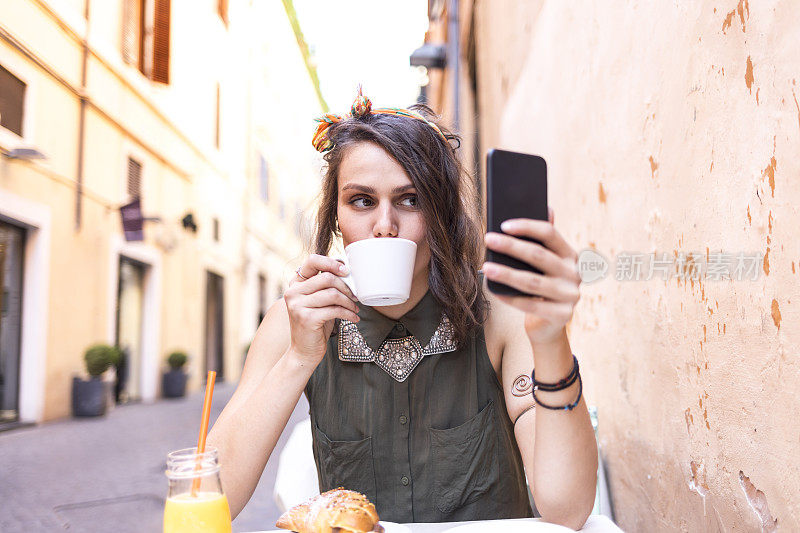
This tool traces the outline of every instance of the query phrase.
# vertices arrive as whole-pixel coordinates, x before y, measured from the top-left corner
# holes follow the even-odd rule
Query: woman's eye
[[[368,207],[372,205],[372,201],[368,198],[362,197],[358,197],[353,199],[350,203],[355,206],[361,208]]]
[[[417,207],[417,198],[415,195],[411,195],[402,199],[401,202],[403,205],[411,207]]]

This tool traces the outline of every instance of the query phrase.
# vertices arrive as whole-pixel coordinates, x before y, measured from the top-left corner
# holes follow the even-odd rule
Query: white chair
[[[274,498],[278,507],[282,512],[319,494],[317,471],[312,450],[312,436],[310,419],[306,419],[299,422],[293,427],[289,438],[280,454],[274,490]]]

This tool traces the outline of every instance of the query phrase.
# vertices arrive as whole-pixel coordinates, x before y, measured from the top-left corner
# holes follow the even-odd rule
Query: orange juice
[[[167,498],[165,508],[163,533],[231,533],[231,519],[228,501],[224,494],[213,492],[198,492],[195,498],[189,492]]]

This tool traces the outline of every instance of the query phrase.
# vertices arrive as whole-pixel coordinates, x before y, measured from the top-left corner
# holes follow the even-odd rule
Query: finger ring
[[[301,267],[298,267],[296,271],[296,274],[304,281],[309,279],[309,278],[303,275],[300,271]]]

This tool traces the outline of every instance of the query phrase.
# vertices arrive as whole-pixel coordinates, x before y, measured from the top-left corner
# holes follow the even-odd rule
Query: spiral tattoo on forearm
[[[518,376],[514,381],[512,387],[512,392],[513,396],[522,397],[532,393],[533,383],[530,375],[523,374]]]

